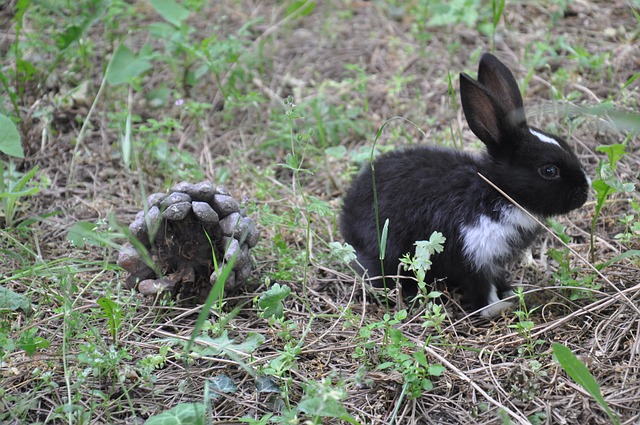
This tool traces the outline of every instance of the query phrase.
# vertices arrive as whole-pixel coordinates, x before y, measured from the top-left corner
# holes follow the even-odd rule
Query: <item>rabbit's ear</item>
[[[508,115],[509,124],[517,126],[526,125],[526,120],[524,111],[523,102],[518,85],[511,71],[497,58],[493,54],[485,53],[480,60],[478,74],[478,81],[487,88],[496,100],[500,101]]]
[[[505,132],[503,128],[503,122],[507,113],[503,105],[490,94],[487,88],[467,75],[468,74],[460,73],[460,87],[461,101],[464,113],[469,126],[473,132],[487,147],[490,154],[495,154],[505,136]]]

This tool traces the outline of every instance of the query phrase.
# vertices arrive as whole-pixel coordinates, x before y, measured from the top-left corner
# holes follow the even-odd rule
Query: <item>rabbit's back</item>
[[[463,249],[457,244],[462,226],[472,225],[475,219],[494,199],[489,197],[477,174],[482,173],[487,165],[484,158],[459,151],[429,147],[419,147],[390,152],[374,161],[375,191],[377,195],[379,226],[389,219],[389,229],[386,250],[385,272],[395,274],[399,258],[413,250],[414,241],[427,239],[435,231],[443,232],[447,240],[446,256],[452,256]],[[344,199],[341,221],[341,229],[345,240],[353,246],[359,254],[359,259],[372,276],[380,273],[378,239],[375,214],[374,191],[371,167],[367,165],[357,177]]]

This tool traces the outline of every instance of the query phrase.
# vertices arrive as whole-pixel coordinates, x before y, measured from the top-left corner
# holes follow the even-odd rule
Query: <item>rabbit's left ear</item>
[[[501,103],[505,110],[510,124],[514,126],[526,126],[526,119],[524,110],[522,97],[516,81],[510,70],[497,58],[493,54],[485,53],[480,60],[478,74],[478,80],[492,95],[497,100]]]
[[[460,73],[460,89],[461,101],[465,117],[470,128],[477,137],[486,145],[489,152],[492,156],[496,156],[505,149],[501,147],[504,140],[508,138],[509,128],[505,128],[507,111],[500,101],[495,98],[484,85],[473,79],[466,74]]]

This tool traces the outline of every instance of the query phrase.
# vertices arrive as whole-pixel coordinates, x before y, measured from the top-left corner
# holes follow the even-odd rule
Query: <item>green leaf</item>
[[[120,305],[109,299],[105,297],[100,298],[96,301],[102,310],[103,317],[107,319],[108,324],[110,332],[114,341],[117,342],[118,330],[121,326],[123,314],[122,309]]]
[[[640,77],[640,72],[638,72],[628,79],[626,83],[621,87],[621,90],[624,90]],[[634,15],[636,15],[637,19],[639,19],[636,11],[634,9]]]
[[[349,264],[357,258],[355,249],[350,245],[346,243],[343,244],[339,242],[335,241],[328,244],[331,249],[331,254],[341,259],[345,264]]]
[[[200,344],[197,349],[200,355],[213,357],[223,354],[230,354],[234,356],[238,353],[248,354],[252,353],[261,346],[265,339],[265,337],[260,334],[253,332],[248,333],[248,334],[244,341],[240,343],[235,343],[234,340],[229,338],[227,331],[224,331],[221,336],[217,338],[213,338],[206,336],[197,337],[195,341]]]
[[[20,135],[14,122],[7,116],[0,114],[0,151],[8,155],[21,158],[24,158],[24,153],[22,148]]]
[[[338,146],[330,147],[329,147],[325,149],[325,154],[334,158],[339,159],[344,159],[347,154],[347,150],[345,146],[341,145]]]
[[[601,393],[599,385],[588,369],[575,355],[570,349],[559,343],[555,343],[551,346],[558,361],[567,374],[596,400],[600,404],[614,424],[620,424],[618,416],[611,410]]]
[[[612,264],[621,260],[636,257],[640,257],[640,250],[629,250],[614,257],[604,263],[597,268],[601,270],[604,268],[608,267]]]
[[[385,259],[388,234],[389,226],[389,221],[388,217],[385,221],[382,231],[381,237],[380,240],[380,245],[379,249],[380,249],[379,257],[380,261]]]
[[[312,397],[301,401],[297,408],[301,411],[311,416],[314,416],[336,418],[346,421],[353,424],[357,423],[353,417],[349,414],[344,406],[337,400],[327,397]]]
[[[34,65],[29,61],[22,59],[17,59],[16,63],[17,67],[17,71],[22,74],[22,78],[26,80],[32,80],[36,73],[36,69]]]
[[[527,418],[530,421],[531,425],[541,425],[547,422],[547,414],[544,412],[537,412]]]
[[[432,391],[433,389],[433,382],[427,379],[423,379],[422,382],[422,389],[426,392]]]
[[[61,51],[68,47],[74,42],[79,39],[83,32],[83,28],[76,25],[71,25],[66,28],[64,32],[59,33],[55,36],[56,44],[57,48]]]
[[[418,351],[414,352],[414,358],[419,365],[425,368],[427,368],[429,365],[428,361],[424,352],[422,351]]]
[[[331,217],[334,215],[332,210],[328,203],[317,198],[312,195],[307,196],[308,201],[307,210],[310,213],[316,213],[320,217]]]
[[[395,367],[395,363],[393,362],[387,361],[389,362],[384,362],[377,365],[375,369],[378,370],[383,370]]]
[[[316,1],[310,2],[305,1],[307,0],[299,0],[292,2],[287,9],[285,14],[287,17],[295,13],[299,16],[302,17],[310,15],[314,9],[316,5]]]
[[[9,338],[5,332],[1,331],[0,332],[0,362],[6,354],[12,352],[15,348],[15,342],[13,339]]]
[[[114,53],[107,68],[105,77],[109,84],[114,85],[129,83],[134,78],[145,72],[152,67],[151,62],[144,58],[138,57],[124,44],[120,44]]]
[[[237,385],[233,381],[233,380],[226,375],[222,374],[208,379],[207,381],[208,389],[213,392],[211,395],[211,399],[217,399],[220,395],[219,393],[231,394],[237,392]]]
[[[300,170],[299,169],[299,163],[297,155],[292,155],[291,153],[287,153],[286,157],[285,158],[285,164],[279,164],[284,167],[296,171],[294,170],[302,171]]]
[[[280,393],[281,389],[274,381],[271,377],[267,376],[258,376],[255,380],[255,386],[256,390],[260,393]]]
[[[498,24],[502,15],[506,0],[494,0],[493,2],[492,0],[493,22],[493,27],[497,27]]]
[[[443,365],[439,364],[433,364],[428,367],[428,373],[432,376],[441,376],[446,370],[446,369]]]
[[[286,297],[290,294],[291,290],[287,285],[282,285],[275,283],[269,290],[263,293],[258,301],[259,308],[263,310],[261,316],[264,318],[271,318],[269,317],[282,318],[284,315],[284,307],[283,302]]]
[[[73,225],[68,232],[67,237],[68,241],[78,248],[83,248],[88,240],[93,240],[94,230],[97,224],[89,222],[78,222]]]
[[[207,422],[205,416],[206,411],[203,403],[182,403],[169,410],[160,414],[150,417],[145,423],[145,425],[205,425]]]
[[[151,4],[161,17],[174,26],[179,27],[184,20],[188,18],[190,11],[184,7],[180,4],[173,0],[150,0]]]
[[[37,330],[36,328],[31,328],[24,332],[21,336],[17,343],[18,347],[26,352],[30,357],[35,353],[37,349],[42,348],[47,348],[51,345],[49,341],[41,337],[36,336]]]
[[[20,294],[14,292],[0,285],[0,310],[10,310],[14,311],[20,309],[26,313],[30,313],[32,310],[31,302],[28,298]]]
[[[606,145],[601,145],[596,147],[596,151],[606,153],[610,162],[612,167],[615,167],[615,165],[618,161],[620,159],[626,154],[625,148],[626,148],[625,144],[619,143],[618,144]]]
[[[273,415],[274,414],[270,413],[263,416],[259,419],[254,419],[253,417],[249,416],[244,416],[238,420],[242,423],[247,423],[251,425],[267,425],[270,421],[270,420]]]

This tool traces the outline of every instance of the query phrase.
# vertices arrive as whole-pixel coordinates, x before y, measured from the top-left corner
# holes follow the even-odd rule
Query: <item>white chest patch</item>
[[[476,271],[485,268],[492,269],[502,259],[514,256],[513,245],[520,241],[522,231],[532,231],[538,226],[537,222],[515,206],[506,206],[501,212],[499,221],[495,221],[486,215],[481,215],[477,221],[471,225],[461,227],[461,231],[464,246],[463,253],[472,263]]]

